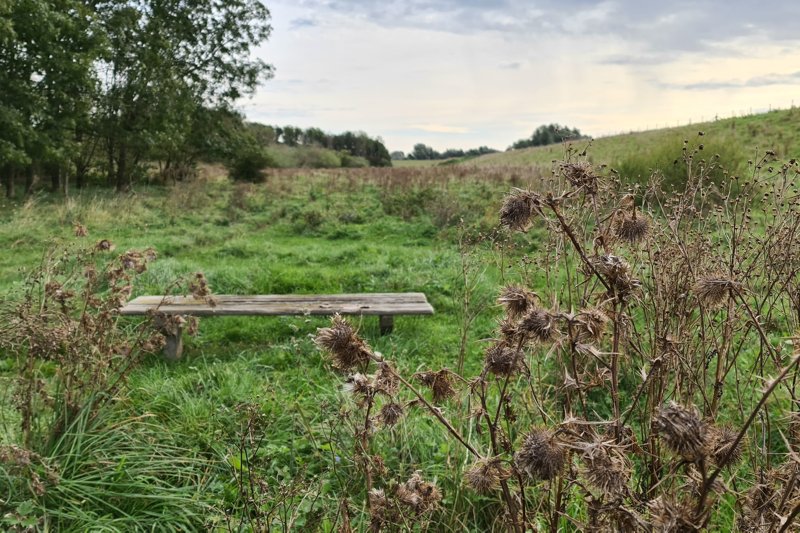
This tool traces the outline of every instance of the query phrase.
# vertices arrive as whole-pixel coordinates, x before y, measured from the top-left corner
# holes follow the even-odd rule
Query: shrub
[[[233,180],[253,182],[263,182],[265,179],[263,172],[265,168],[273,167],[277,166],[275,162],[266,151],[259,147],[246,145],[237,151],[233,158],[228,165],[230,176]]]

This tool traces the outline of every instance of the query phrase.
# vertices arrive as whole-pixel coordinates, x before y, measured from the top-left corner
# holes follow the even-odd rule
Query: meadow
[[[789,527],[799,510],[793,474],[774,473],[795,441],[792,342],[798,319],[787,294],[796,289],[796,165],[760,151],[750,166],[744,153],[729,146],[731,167],[749,172],[751,184],[714,164],[700,164],[702,145],[716,142],[710,127],[683,152],[682,130],[657,143],[649,136],[595,142],[590,158],[598,171],[585,170],[582,145],[489,155],[458,165],[386,169],[268,170],[264,184],[231,183],[221,168],[207,165],[196,180],[165,187],[141,187],[129,195],[88,188],[66,199],[45,193],[3,207],[0,225],[0,291],[7,324],[14,324],[13,306],[29,288],[26,273],[43,264],[68,265],[85,248],[94,262],[110,261],[127,250],[153,248],[159,257],[132,279],[133,295],[161,293],[175,281],[201,271],[215,294],[254,294],[421,291],[437,311],[430,317],[397,317],[393,334],[380,336],[376,319],[350,320],[371,357],[349,368],[325,340],[331,320],[311,317],[228,317],[202,320],[179,362],[167,363],[156,353],[145,355],[98,411],[50,434],[43,418],[43,441],[21,446],[19,385],[34,379],[58,382],[64,374],[57,357],[28,367],[25,349],[6,344],[0,354],[3,388],[0,424],[2,523],[8,530],[111,531],[407,530],[462,531],[544,529],[647,530],[644,519],[665,531],[744,527],[743,516],[768,530]],[[691,193],[655,192],[651,178],[600,167],[600,161],[632,169],[651,153],[671,153],[680,163]],[[407,394],[400,423],[389,424],[382,407],[394,402],[396,381],[384,398],[376,383],[359,393],[357,376],[394,370],[431,392]],[[686,429],[670,426],[675,416],[713,434],[717,417],[736,429],[686,453]],[[755,478],[770,505],[750,508],[741,503]],[[617,247],[628,258],[612,268],[587,256],[594,245],[593,258],[616,257],[602,247]],[[518,302],[528,334],[498,322],[515,317],[510,302]],[[691,275],[667,257],[685,244]],[[583,337],[583,307],[604,308]],[[670,401],[697,402],[707,418],[669,406]],[[546,457],[519,454],[538,438],[538,450],[566,446]],[[138,332],[136,319],[114,321],[122,337]],[[444,375],[456,398],[437,397],[436,379]],[[602,430],[580,428],[580,420],[617,420]],[[769,268],[779,247],[788,255],[779,272]],[[679,519],[696,499],[700,501],[694,522]],[[370,408],[381,405],[382,419],[370,432]],[[114,251],[95,252],[101,238],[114,243]],[[663,444],[650,430],[650,418],[662,426]],[[787,139],[779,157],[787,160],[796,146]],[[785,207],[765,208],[763,192]],[[624,440],[625,417],[636,445]],[[738,195],[752,199],[726,211]],[[747,453],[734,453],[746,433]],[[485,450],[476,464],[469,447]],[[596,471],[614,472],[617,477],[597,479]],[[69,273],[60,265],[47,280]],[[601,233],[611,219],[614,238]],[[765,238],[766,226],[784,241]],[[621,342],[631,359],[619,361]],[[642,286],[654,296],[632,296]],[[730,489],[717,491],[718,474]],[[674,329],[687,337],[660,337]],[[633,445],[649,452],[624,454]],[[731,455],[747,457],[734,468]],[[513,338],[518,352],[506,354]]]

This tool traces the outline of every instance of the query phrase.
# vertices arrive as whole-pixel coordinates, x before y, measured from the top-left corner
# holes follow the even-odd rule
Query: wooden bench
[[[394,315],[429,315],[435,312],[423,293],[371,293],[367,294],[306,295],[256,295],[248,296],[226,295],[213,295],[214,306],[205,301],[183,296],[141,296],[130,301],[120,311],[120,315],[146,315],[154,310],[168,315],[213,316],[248,315],[268,316],[291,315],[331,315],[337,313],[345,315],[378,315],[381,335],[392,331]],[[166,333],[167,341],[164,351],[166,358],[173,360],[180,359],[182,352],[182,333],[179,328],[176,334]]]

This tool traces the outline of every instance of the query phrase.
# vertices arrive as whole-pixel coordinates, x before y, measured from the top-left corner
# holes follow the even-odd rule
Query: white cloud
[[[800,15],[800,3],[764,0],[756,13],[742,0],[701,0],[658,3],[633,1],[541,0],[533,7],[527,0],[413,0],[389,3],[376,0],[280,0],[270,5],[275,29],[271,41],[261,48],[260,56],[276,66],[276,76],[242,106],[251,119],[284,125],[315,126],[331,131],[358,130],[384,137],[390,150],[408,150],[419,141],[439,149],[488,145],[501,150],[544,123],[557,122],[596,135],[728,115],[752,108],[788,106],[796,91],[796,74],[800,69],[800,40],[780,22]]]

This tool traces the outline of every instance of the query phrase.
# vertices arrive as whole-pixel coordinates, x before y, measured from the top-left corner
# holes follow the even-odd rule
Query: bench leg
[[[175,335],[169,334],[170,333],[165,334],[166,339],[166,343],[164,347],[164,358],[170,361],[176,361],[180,359],[182,355],[183,346],[182,339],[182,327],[178,327]]]
[[[391,333],[393,329],[393,315],[379,315],[379,322],[380,334],[383,335]]]

